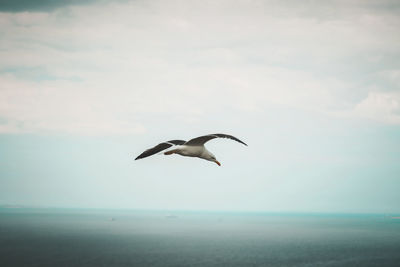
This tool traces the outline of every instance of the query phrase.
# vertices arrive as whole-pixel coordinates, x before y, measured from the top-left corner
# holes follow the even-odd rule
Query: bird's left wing
[[[181,140],[169,140],[171,141],[164,142],[159,144],[152,148],[148,149],[141,154],[136,158],[134,159],[136,160],[147,157],[153,155],[170,147],[174,145],[181,145],[185,143],[187,141]]]
[[[215,138],[228,138],[243,144],[247,146],[247,144],[235,137],[231,135],[223,134],[211,134],[207,135],[194,138],[186,142],[185,145],[194,145],[192,146],[199,145],[204,145],[206,142]]]

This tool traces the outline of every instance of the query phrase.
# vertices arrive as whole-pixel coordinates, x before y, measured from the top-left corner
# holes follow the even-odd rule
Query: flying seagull
[[[207,135],[194,138],[188,141],[180,140],[172,140],[165,142],[159,144],[152,148],[148,149],[138,156],[135,160],[141,159],[155,154],[169,148],[173,146],[178,146],[175,148],[164,152],[164,155],[178,154],[184,156],[201,158],[210,161],[212,161],[221,166],[220,162],[216,158],[212,153],[205,148],[204,144],[210,140],[217,138],[228,138],[243,144],[247,146],[247,144],[235,137],[230,135],[224,134],[211,134]]]

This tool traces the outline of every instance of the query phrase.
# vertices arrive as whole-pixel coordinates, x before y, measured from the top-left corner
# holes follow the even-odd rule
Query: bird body
[[[245,143],[233,136],[224,134],[211,134],[209,135],[201,136],[188,141],[180,140],[173,140],[161,143],[154,147],[146,150],[135,159],[136,160],[150,156],[169,148],[174,145],[178,147],[175,147],[165,152],[164,151],[164,155],[178,154],[184,156],[201,158],[210,161],[214,162],[220,166],[220,162],[216,160],[216,158],[211,152],[206,149],[204,145],[206,142],[215,138],[228,138],[234,140],[243,144],[247,146]]]
[[[201,157],[205,154],[205,150],[206,150],[204,146],[192,146],[182,145],[174,149],[172,149],[164,153],[164,154],[168,155],[174,153],[184,156],[195,157]]]

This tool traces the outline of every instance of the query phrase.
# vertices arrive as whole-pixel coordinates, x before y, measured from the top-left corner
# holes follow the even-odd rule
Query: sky
[[[400,213],[400,5],[398,1],[263,1],[259,0],[221,1],[187,1],[135,0],[104,1],[0,0],[0,205],[17,205],[51,207],[288,212]],[[232,134],[247,143],[248,147],[227,139],[212,140],[207,145],[223,166],[199,159],[159,155],[136,161],[135,157],[146,149],[166,140],[191,138],[211,133]]]

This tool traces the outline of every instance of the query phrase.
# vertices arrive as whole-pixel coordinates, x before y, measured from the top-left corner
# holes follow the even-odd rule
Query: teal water
[[[0,209],[0,266],[7,266],[400,266],[400,220],[393,217],[380,215],[329,215],[307,214],[247,214],[231,213],[114,211],[30,209]]]

